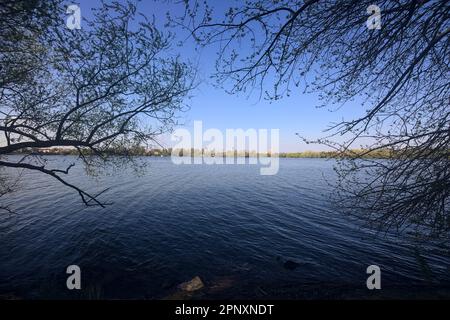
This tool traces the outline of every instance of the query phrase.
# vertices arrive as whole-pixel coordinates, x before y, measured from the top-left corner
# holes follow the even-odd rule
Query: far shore
[[[304,151],[298,152],[262,153],[258,153],[254,151],[235,151],[217,152],[213,150],[181,149],[172,150],[171,148],[167,149],[147,149],[140,147],[128,150],[108,150],[106,153],[119,156],[134,156],[157,157],[168,157],[172,156],[185,157],[223,157],[227,158],[232,157],[236,158],[241,157],[249,158],[260,157],[298,158],[372,158],[385,159],[396,158],[390,150],[383,150],[370,151],[363,149],[355,149],[349,150],[343,153],[335,151]],[[48,148],[26,149],[13,154],[54,155],[79,155],[79,150],[68,148],[60,148],[54,147]],[[87,149],[85,155],[90,155]]]

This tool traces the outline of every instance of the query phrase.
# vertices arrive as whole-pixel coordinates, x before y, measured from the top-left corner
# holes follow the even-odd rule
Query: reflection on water
[[[376,236],[339,212],[328,200],[328,195],[333,191],[322,176],[333,177],[332,162],[321,159],[280,159],[280,171],[274,176],[260,176],[258,166],[238,165],[175,165],[167,158],[147,158],[147,172],[138,177],[127,171],[115,172],[99,180],[87,179],[79,165],[72,169],[70,180],[91,190],[101,190],[103,186],[113,186],[103,199],[115,203],[107,208],[84,208],[77,194],[41,174],[26,173],[27,181],[20,193],[8,199],[18,213],[13,216],[1,215],[0,221],[0,294],[30,298],[163,298],[173,293],[172,289],[182,282],[199,275],[207,287],[198,297],[298,297],[305,298],[326,297],[347,288],[350,293],[365,292],[366,271],[367,265],[376,264],[382,268],[382,290],[402,286],[418,285],[423,286],[450,285],[448,249],[429,244],[420,246],[412,240]],[[78,264],[82,271],[82,291],[77,293],[66,289],[66,266]],[[74,158],[53,156],[50,161],[70,163]]]

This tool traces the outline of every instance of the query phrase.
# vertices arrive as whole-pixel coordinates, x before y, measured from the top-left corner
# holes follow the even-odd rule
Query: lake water
[[[115,203],[105,208],[85,208],[76,193],[42,174],[26,172],[20,192],[5,199],[18,212],[13,215],[1,214],[0,219],[0,295],[24,298],[124,298],[163,298],[177,293],[177,285],[198,275],[207,287],[195,294],[193,298],[317,298],[352,297],[391,294],[401,297],[430,290],[450,286],[450,257],[448,247],[431,243],[419,244],[412,240],[392,235],[378,235],[362,227],[360,223],[342,214],[328,198],[333,189],[323,177],[333,178],[333,162],[321,159],[280,159],[280,170],[276,176],[261,176],[257,165],[173,165],[169,158],[146,158],[147,168],[139,177],[129,170],[118,170],[98,179],[87,178],[79,165],[73,168],[68,180],[95,193],[106,186],[112,187],[101,199]],[[366,267],[373,264],[380,266],[382,273],[382,290],[375,292],[366,289]],[[66,289],[66,267],[72,264],[80,266],[82,273],[82,291]],[[48,161],[56,163],[75,161],[72,157],[50,156]],[[300,265],[293,270],[285,268],[285,261],[295,261]]]

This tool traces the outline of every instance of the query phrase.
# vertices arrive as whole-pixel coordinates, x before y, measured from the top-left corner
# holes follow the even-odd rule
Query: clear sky
[[[193,121],[198,120],[203,121],[203,129],[216,128],[221,130],[238,128],[247,129],[280,129],[280,152],[290,152],[310,150],[324,150],[325,147],[317,145],[306,145],[294,134],[298,133],[309,139],[314,139],[325,135],[323,131],[330,123],[351,118],[362,113],[363,109],[357,101],[342,108],[338,111],[330,111],[331,108],[316,108],[319,103],[318,94],[302,94],[303,88],[295,88],[290,97],[286,97],[280,100],[272,102],[261,99],[256,94],[250,97],[245,93],[234,95],[227,94],[224,90],[213,86],[213,81],[210,77],[214,71],[217,48],[213,46],[195,51],[193,39],[187,39],[181,47],[175,47],[174,52],[180,53],[183,58],[188,59],[198,66],[198,79],[200,84],[191,94],[192,98],[188,102],[191,108],[187,112],[180,114],[180,121],[188,128],[192,127]],[[157,24],[161,29],[166,21],[166,11],[174,15],[181,14],[184,9],[183,4],[174,2],[145,0],[138,4],[139,11],[150,17],[154,16]],[[90,0],[83,0],[79,2],[82,15],[89,15],[90,8],[98,4],[98,1]],[[215,1],[208,1],[220,11],[226,1]],[[176,38],[183,39],[187,38],[187,33],[180,30],[170,30],[178,33]]]

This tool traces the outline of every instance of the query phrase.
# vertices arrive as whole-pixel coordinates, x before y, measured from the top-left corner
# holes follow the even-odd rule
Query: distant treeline
[[[180,157],[187,156],[196,157],[200,156],[221,157],[256,157],[260,156],[271,157],[272,155],[270,152],[266,153],[258,153],[255,151],[237,151],[217,152],[213,150],[185,149],[177,149],[173,150],[172,148],[164,149],[150,149],[142,147],[134,147],[134,148],[123,150],[108,150],[107,153],[114,155],[141,156],[154,156],[161,157],[170,156],[173,154]],[[386,159],[395,157],[392,151],[383,149],[368,152],[367,150],[361,149],[353,149],[344,153],[340,153],[335,151],[311,151],[283,153],[278,153],[279,158],[337,158],[350,157],[377,158]],[[79,153],[76,149],[68,148],[43,148],[35,149],[27,148],[18,153],[25,153],[53,155],[78,155]],[[86,155],[90,154],[90,150],[82,150]]]
[[[280,153],[278,157],[285,158],[340,158],[351,157],[374,158],[378,158],[383,159],[394,158],[395,154],[390,150],[385,149],[375,150],[370,151],[363,149],[351,149],[346,152],[328,151],[308,151],[292,153]]]
[[[133,147],[126,149],[114,149],[102,150],[105,154],[116,155],[141,156],[170,156],[173,149],[149,149],[142,147]],[[25,154],[54,155],[79,155],[79,151],[77,149],[68,147],[62,148],[53,147],[51,148],[27,148],[15,153],[20,154]],[[94,154],[90,149],[80,149],[83,154],[85,155]]]

